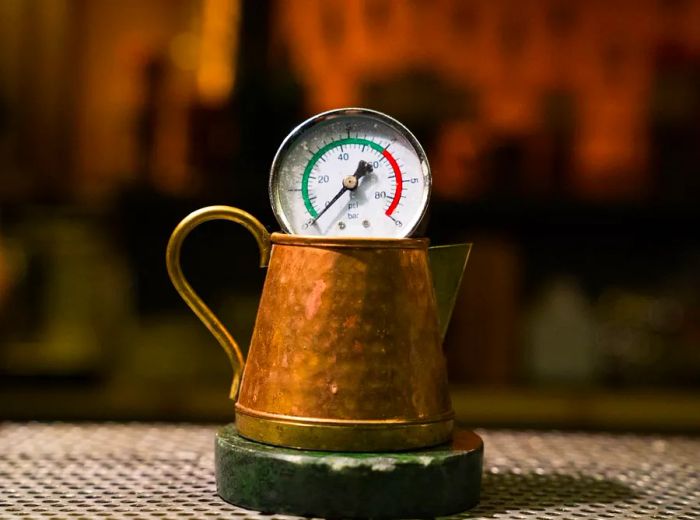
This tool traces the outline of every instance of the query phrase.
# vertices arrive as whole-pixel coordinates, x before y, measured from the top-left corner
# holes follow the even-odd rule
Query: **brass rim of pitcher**
[[[236,412],[245,415],[265,420],[272,420],[280,422],[301,423],[312,425],[318,424],[321,425],[346,426],[359,424],[363,426],[381,426],[395,424],[399,425],[418,424],[427,424],[454,419],[455,414],[453,410],[447,410],[441,413],[427,417],[415,418],[408,418],[404,417],[396,418],[370,419],[346,418],[347,419],[323,417],[308,417],[266,412],[249,408],[237,402],[235,405]]]
[[[236,426],[239,434],[251,440],[273,445],[303,449],[329,451],[373,452],[382,451],[400,451],[421,448],[443,444],[451,439],[454,423],[453,419],[448,419],[430,422],[388,422],[368,424],[357,422],[351,425],[325,424],[264,418],[252,416],[237,410],[236,417]]]
[[[360,237],[332,237],[305,235],[293,235],[275,232],[271,234],[270,239],[273,244],[297,246],[318,246],[342,248],[388,248],[411,249],[427,249],[431,241],[426,238],[382,238]]]

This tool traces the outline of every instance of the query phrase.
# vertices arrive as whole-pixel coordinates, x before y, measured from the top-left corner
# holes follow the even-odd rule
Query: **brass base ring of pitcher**
[[[249,413],[236,406],[236,427],[240,435],[251,440],[273,445],[302,449],[326,451],[369,452],[409,450],[442,444],[450,440],[454,424],[451,414],[433,421],[400,421],[388,420],[366,421],[342,421],[320,420],[272,415],[264,417],[254,413]]]

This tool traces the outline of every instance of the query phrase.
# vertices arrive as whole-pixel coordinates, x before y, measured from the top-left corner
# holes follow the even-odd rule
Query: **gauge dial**
[[[411,235],[419,224],[426,210],[431,184],[430,170],[426,156],[419,142],[401,123],[382,113],[365,109],[351,108],[322,113],[302,123],[283,142],[274,159],[270,176],[270,198],[276,217],[285,232],[296,234],[334,236],[379,237],[405,237]]]

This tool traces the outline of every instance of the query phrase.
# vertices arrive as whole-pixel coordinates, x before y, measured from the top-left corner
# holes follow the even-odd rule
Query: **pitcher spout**
[[[429,258],[437,304],[439,327],[442,342],[445,336],[452,314],[472,245],[471,243],[456,244],[435,246],[429,248]]]

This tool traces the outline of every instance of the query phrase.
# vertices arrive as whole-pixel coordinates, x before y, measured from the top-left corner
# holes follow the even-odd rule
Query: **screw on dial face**
[[[317,115],[298,126],[283,142],[273,162],[270,177],[270,197],[274,213],[284,231],[296,234],[333,236],[383,237],[409,237],[419,224],[427,208],[431,182],[430,169],[422,147],[411,133],[397,121],[381,113],[365,109],[350,108],[332,111]]]

